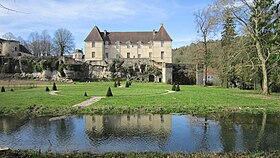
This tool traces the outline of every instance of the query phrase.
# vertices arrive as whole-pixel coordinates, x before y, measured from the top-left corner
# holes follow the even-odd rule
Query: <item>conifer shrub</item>
[[[114,82],[114,87],[117,87],[118,86],[116,82]]]
[[[129,86],[129,84],[127,80],[125,86],[127,89]]]
[[[176,91],[176,85],[174,83],[171,90],[173,91]]]
[[[47,86],[45,91],[47,92],[50,91],[48,87]]]
[[[107,97],[112,97],[113,95],[111,90],[109,86],[106,96]]]
[[[121,84],[119,80],[117,82],[118,87],[119,86],[121,86]]]
[[[55,83],[53,83],[53,85],[52,89],[55,91],[57,91],[57,88]]]
[[[180,91],[179,83],[178,85],[177,83],[176,91]]]
[[[11,89],[11,92],[14,92],[14,89]]]
[[[130,87],[132,85],[132,81],[128,81]]]
[[[86,96],[88,96],[86,92],[85,91],[84,96],[88,97]]]
[[[1,92],[5,92],[5,90],[4,86],[2,86],[1,91]]]

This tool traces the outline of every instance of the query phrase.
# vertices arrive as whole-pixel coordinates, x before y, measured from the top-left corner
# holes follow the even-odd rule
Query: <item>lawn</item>
[[[13,93],[7,87],[5,92],[0,93],[0,113],[9,115],[14,114],[37,115],[53,115],[76,114],[109,113],[129,113],[133,112],[152,113],[202,113],[225,112],[230,112],[234,111],[243,112],[261,112],[264,110],[268,112],[280,112],[280,99],[279,94],[273,94],[270,96],[261,96],[257,91],[253,91],[234,89],[227,89],[216,87],[208,87],[181,85],[180,87],[181,91],[173,93],[166,93],[173,86],[161,83],[132,83],[132,86],[128,88],[124,88],[125,82],[122,82],[122,87],[113,87],[113,82],[100,82],[82,83],[78,82],[74,83],[57,83],[58,90],[57,95],[51,95],[45,91],[47,85],[52,90],[52,83],[48,82],[31,88],[17,88]],[[105,97],[108,87],[111,87],[114,96],[101,99],[101,100],[85,108],[72,108],[73,105],[88,99],[93,96],[103,96]],[[83,96],[86,91],[88,97]]]

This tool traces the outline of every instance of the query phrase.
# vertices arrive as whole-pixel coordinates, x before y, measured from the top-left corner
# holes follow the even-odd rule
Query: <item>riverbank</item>
[[[269,96],[264,96],[255,91],[232,89],[227,89],[216,87],[208,87],[181,85],[180,87],[181,91],[173,93],[167,92],[172,89],[172,85],[160,83],[134,83],[128,88],[122,87],[114,87],[114,82],[95,82],[89,83],[85,82],[63,83],[57,83],[58,92],[52,95],[45,91],[47,86],[51,91],[53,83],[47,82],[40,83],[29,87],[23,86],[18,87],[25,87],[11,90],[12,85],[18,84],[12,81],[9,85],[4,85],[6,92],[0,92],[0,115],[35,116],[54,116],[63,115],[86,114],[115,114],[138,113],[153,113],[168,114],[175,113],[186,114],[203,115],[213,113],[264,113],[280,113],[280,94],[273,94]],[[94,97],[103,98],[91,104],[86,104],[90,106],[73,106],[86,101]],[[109,86],[111,89],[114,97],[105,97]],[[126,84],[123,81],[121,85]],[[87,92],[87,96],[83,95]]]
[[[129,153],[121,153],[117,152],[101,154],[83,153],[74,152],[70,153],[63,153],[65,154],[48,152],[42,153],[37,151],[31,150],[7,150],[9,151],[0,152],[0,157],[7,158],[18,157],[27,158],[31,157],[42,158],[78,158],[82,157],[85,158],[89,157],[100,158],[100,157],[109,158],[115,157],[122,158],[138,158],[147,157],[156,158],[154,157],[163,158],[199,158],[203,157],[212,158],[230,158],[234,157],[243,158],[249,158],[270,157],[280,157],[280,152],[278,151],[265,152],[247,153],[191,153],[193,154],[187,153],[158,153],[154,152],[134,153],[135,152]]]

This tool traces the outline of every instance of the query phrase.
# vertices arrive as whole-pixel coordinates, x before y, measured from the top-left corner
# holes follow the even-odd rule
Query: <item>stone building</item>
[[[102,33],[97,26],[93,28],[84,41],[85,43],[85,61],[92,65],[97,66],[106,67],[112,60],[117,59],[123,60],[124,62],[135,63],[139,62],[150,63],[150,65],[160,65],[159,68],[163,70],[163,67],[168,69],[169,67],[164,65],[168,63],[172,63],[172,40],[163,25],[161,23],[159,30],[148,31],[142,32],[111,32],[104,30]],[[171,71],[164,70],[165,73],[162,73],[162,78],[155,76],[153,77],[158,78],[158,82],[162,81],[166,83],[172,79],[172,73],[166,73]]]
[[[21,45],[19,41],[12,40],[8,40],[2,39],[0,37],[0,56],[6,56],[8,54],[11,56],[31,56],[31,53],[22,45]]]

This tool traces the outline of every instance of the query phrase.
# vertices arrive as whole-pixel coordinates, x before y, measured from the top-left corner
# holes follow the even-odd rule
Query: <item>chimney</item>
[[[153,29],[153,36],[155,36],[156,32],[155,33],[155,29]]]
[[[164,26],[163,25],[163,23],[160,23],[160,27]]]

